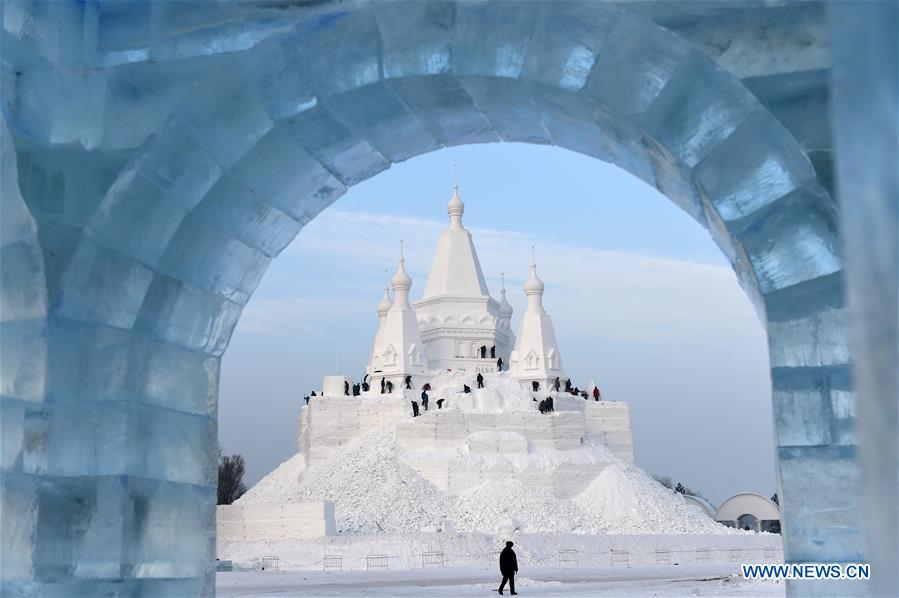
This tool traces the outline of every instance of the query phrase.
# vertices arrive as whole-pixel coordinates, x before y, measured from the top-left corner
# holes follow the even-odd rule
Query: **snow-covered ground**
[[[766,597],[781,597],[785,595],[785,586],[782,582],[746,580],[739,576],[737,564],[648,565],[616,568],[537,568],[521,571],[516,581],[516,591],[523,596],[550,598],[608,596],[624,597],[639,596],[673,597],[677,596]],[[415,596],[434,595],[460,597],[494,595],[500,580],[498,572],[482,567],[407,571],[351,572],[232,572],[217,574],[216,589],[218,598],[277,596],[341,597],[352,596]]]

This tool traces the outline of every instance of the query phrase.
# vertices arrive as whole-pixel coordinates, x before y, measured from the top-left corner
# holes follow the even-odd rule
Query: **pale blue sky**
[[[732,493],[748,489],[769,495],[775,490],[772,419],[766,341],[763,328],[724,257],[703,228],[647,184],[616,167],[559,148],[510,144],[489,144],[446,149],[407,161],[357,186],[306,227],[272,265],[246,309],[223,361],[220,398],[220,440],[225,452],[245,455],[252,484],[296,451],[297,417],[303,396],[321,385],[321,378],[335,369],[335,354],[340,351],[344,374],[361,376],[377,324],[375,307],[381,296],[385,269],[395,270],[399,239],[406,239],[407,269],[413,278],[412,298],[420,297],[439,232],[447,225],[445,206],[451,194],[453,162],[458,162],[461,195],[466,205],[464,223],[472,232],[492,295],[498,297],[500,272],[506,272],[508,298],[515,308],[514,328],[525,302],[520,286],[527,274],[530,244],[537,246],[538,270],[547,287],[544,302],[554,321],[568,372],[580,387],[595,378],[606,398],[630,402],[637,464],[652,473],[671,475],[717,502]]]

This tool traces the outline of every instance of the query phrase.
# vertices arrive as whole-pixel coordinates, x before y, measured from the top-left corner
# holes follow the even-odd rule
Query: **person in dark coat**
[[[467,385],[463,385],[463,391],[466,395],[467,394],[471,392],[471,388]]]
[[[349,396],[350,392],[349,394],[350,387],[349,389],[349,382],[346,380],[345,379],[344,386],[344,392],[345,396]]]
[[[304,397],[305,404],[308,405],[310,400],[310,398],[308,395]]]
[[[387,381],[386,384],[386,389],[388,394],[391,394],[393,390],[393,384],[391,381]]]
[[[414,401],[411,401],[413,410],[413,417],[417,417],[420,415],[418,402]]]
[[[484,381],[483,375],[479,372],[476,378],[477,384],[477,388],[484,388],[483,379]]]
[[[408,374],[405,378],[405,388],[407,389],[411,389],[411,376],[408,376]]]
[[[548,396],[546,399],[546,411],[549,412],[553,412],[554,410],[554,401],[552,397]]]
[[[352,389],[352,396],[359,396],[360,392],[360,384],[356,383],[358,384],[353,384]]]
[[[491,346],[490,350],[490,354],[491,358],[495,358],[496,357],[495,352],[496,347],[495,346]]]
[[[541,400],[538,404],[538,409],[541,414],[545,414],[547,410],[546,407],[546,402],[545,400]]]
[[[535,381],[532,381],[532,390],[535,392],[539,391],[539,382]]]
[[[367,382],[362,382],[361,386],[361,390],[364,392],[369,392],[370,388],[369,383]]]
[[[445,399],[441,398],[436,401],[437,407],[438,405],[438,409],[442,409],[442,404],[444,403]]]
[[[486,358],[486,354],[487,350],[486,346],[481,346],[480,349],[480,354],[481,358]]]
[[[312,397],[317,396],[315,391],[312,391],[311,394]]]
[[[500,571],[503,577],[498,592],[502,596],[503,590],[507,581],[508,581],[511,595],[516,595],[514,581],[514,577],[518,570],[517,560],[515,552],[512,550],[513,542],[507,540],[505,548],[501,551],[499,561]]]
[[[423,390],[421,394],[421,399],[422,405],[425,411],[429,410],[428,409],[428,405],[429,399],[427,392],[428,391]]]
[[[380,383],[381,393],[382,394],[384,394],[386,389],[386,384],[385,379],[383,376]]]
[[[567,379],[565,383],[565,392],[566,392],[570,393],[572,387],[570,379]]]
[[[558,377],[556,377],[554,381],[554,390],[558,392],[560,388],[560,378]]]
[[[501,357],[497,359],[497,368],[501,373],[503,366],[503,361]]]

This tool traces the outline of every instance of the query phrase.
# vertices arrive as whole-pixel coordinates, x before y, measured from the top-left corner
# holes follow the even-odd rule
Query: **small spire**
[[[523,288],[524,288],[526,295],[542,295],[544,289],[544,285],[537,275],[536,270],[535,248],[532,244],[532,259],[530,275]]]
[[[458,191],[458,185],[457,166],[458,166],[457,162],[453,162],[453,186],[454,190]]]
[[[402,240],[400,242],[400,257],[397,271],[391,280],[391,286],[393,287],[396,299],[399,300],[400,298],[397,292],[402,290],[403,291],[408,292],[413,282],[406,272],[404,266],[404,244]]]
[[[504,273],[501,273],[501,298],[499,312],[501,317],[505,317],[510,318],[513,312],[513,308],[508,302],[506,295],[506,290],[504,284]]]
[[[379,317],[383,317],[392,306],[392,301],[390,298],[389,290],[390,286],[389,287],[388,269],[384,268],[384,294],[377,307]]]

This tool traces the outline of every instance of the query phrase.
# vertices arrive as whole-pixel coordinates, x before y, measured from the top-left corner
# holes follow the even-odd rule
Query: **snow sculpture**
[[[698,5],[692,2],[590,3],[496,2],[295,4],[274,9],[265,4],[222,2],[89,3],[21,1],[2,5],[3,118],[10,131],[15,160],[4,149],[2,212],[2,325],[3,511],[2,543],[4,587],[11,591],[66,594],[114,592],[191,595],[211,594],[216,399],[219,361],[240,312],[270,260],[313,218],[349,187],[405,159],[452,144],[503,141],[553,144],[615,163],[654,186],[710,230],[768,327],[787,560],[862,561],[856,411],[871,421],[890,421],[883,401],[856,410],[847,339],[839,218],[833,191],[830,109],[830,30],[840,39],[859,39],[858,19],[834,18],[829,30],[821,3]],[[877,136],[887,129],[876,112],[852,108],[834,111],[834,124],[861,118]],[[848,228],[856,267],[872,259],[865,227]],[[889,2],[866,8],[865,27],[896,22]],[[879,222],[883,247],[895,242],[896,229],[886,217]],[[847,66],[857,43],[833,49]],[[866,138],[856,153],[867,158],[872,146]],[[852,205],[857,191],[849,187],[843,206]],[[892,79],[884,78],[871,87],[882,91]],[[888,280],[868,273],[857,281]]]
[[[509,374],[520,381],[523,388],[531,389],[536,382],[539,389],[545,391],[555,388],[555,379],[559,380],[560,388],[564,388],[567,378],[562,367],[562,362],[551,318],[543,307],[542,298],[545,286],[536,274],[536,258],[533,254],[529,277],[523,287],[528,300],[528,305],[522,317],[515,347],[510,359]]]
[[[389,382],[394,391],[401,393],[405,386],[407,377],[411,377],[410,388],[415,389],[420,387],[420,379],[428,374],[429,368],[422,342],[415,313],[407,298],[413,282],[404,269],[404,257],[401,243],[400,257],[397,271],[391,280],[395,298],[392,304],[384,313],[375,341],[371,361],[367,369],[373,387],[383,381],[386,387]],[[382,309],[387,306],[386,289],[385,297],[379,306],[379,317]]]
[[[419,319],[421,333],[431,367],[443,370],[465,370],[486,373],[496,371],[498,357],[507,360],[514,338],[507,323],[511,317],[511,306],[507,303],[503,306],[490,296],[470,232],[462,224],[464,205],[459,195],[458,185],[454,185],[452,197],[447,207],[449,225],[439,238],[423,296],[413,304]]]

